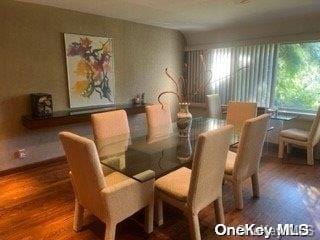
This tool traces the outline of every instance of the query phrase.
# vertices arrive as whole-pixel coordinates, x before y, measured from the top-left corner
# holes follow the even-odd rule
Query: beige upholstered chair
[[[320,139],[320,108],[319,106],[317,113],[317,114],[312,124],[310,131],[306,131],[298,129],[289,129],[281,131],[279,137],[279,148],[278,157],[283,159],[285,143],[287,145],[287,149],[289,153],[290,152],[291,144],[301,146],[307,149],[307,164],[310,165],[314,165],[314,158],[313,154],[314,146],[319,143]]]
[[[240,140],[239,147],[237,154],[233,152],[229,151],[226,165],[225,174],[225,180],[232,182],[234,194],[236,209],[243,209],[242,182],[251,176],[252,181],[252,185],[253,193],[254,197],[259,197],[259,168],[262,151],[267,129],[269,122],[269,114],[263,114],[261,116],[247,120],[245,123],[241,132],[241,136]]]
[[[157,104],[154,105],[146,106],[146,111],[147,123],[149,128],[153,128],[161,126],[170,125],[172,122],[170,109],[168,105],[164,105],[163,109],[162,106],[163,105]]]
[[[149,143],[153,143],[158,141],[161,140],[166,139],[171,136],[174,132],[173,124],[168,124],[170,125],[165,125],[161,127],[152,127],[148,128],[147,142]]]
[[[207,97],[208,113],[209,117],[216,118],[221,118],[221,103],[219,94],[213,94],[205,96]]]
[[[95,143],[97,149],[100,157],[100,160],[102,160],[102,162],[109,161],[107,162],[113,161],[113,167],[116,163],[118,169],[125,169],[126,165],[126,158],[125,154],[128,148],[128,147],[131,143],[131,139],[130,134],[122,134],[124,135],[113,136],[115,137],[108,138],[101,140],[96,140]],[[102,164],[102,168],[105,176],[109,174],[114,171],[110,168]]]
[[[125,137],[130,134],[130,130],[127,115],[124,110],[118,110],[114,111],[92,114],[91,117],[91,121],[95,140],[97,141],[101,140],[105,142],[109,138],[114,138],[118,136],[121,137]],[[102,168],[105,176],[113,172],[113,170],[102,164]],[[106,149],[107,152],[110,152],[110,149]]]
[[[230,139],[233,129],[232,125],[228,125],[216,130],[211,131],[204,133],[199,136],[194,158],[193,163],[192,170],[184,167],[170,173],[163,177],[156,180],[156,193],[158,212],[158,224],[163,225],[163,215],[162,202],[164,201],[182,210],[188,215],[192,240],[197,240],[201,239],[198,215],[199,211],[214,201],[214,204],[217,222],[224,223],[224,215],[222,201],[222,182]]]
[[[253,118],[257,116],[257,105],[256,103],[248,102],[239,102],[231,101],[228,103],[226,120],[228,124],[230,124],[234,125],[236,131],[240,131],[241,130],[243,125],[246,120]]]
[[[106,138],[130,133],[130,132],[127,115],[125,111],[123,110],[118,110],[114,111],[106,112],[94,114],[91,115],[91,119],[92,123],[94,136],[96,140],[102,139],[106,139]]]
[[[114,172],[104,177],[95,145],[93,141],[67,132],[61,132],[59,136],[63,146],[70,169],[70,174],[76,199],[75,202],[74,231],[80,231],[83,223],[84,208],[88,210],[102,221],[106,223],[105,240],[115,240],[116,224],[143,208],[146,210],[146,231],[149,233],[153,231],[154,185],[154,180],[150,180],[144,183],[140,183],[118,172]]]

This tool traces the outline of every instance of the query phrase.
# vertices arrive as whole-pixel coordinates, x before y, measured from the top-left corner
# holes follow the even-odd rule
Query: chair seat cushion
[[[107,187],[109,187],[113,185],[115,185],[123,181],[129,180],[130,178],[118,172],[114,171],[115,172],[109,173],[106,177],[105,175],[105,180]]]
[[[180,201],[186,202],[187,200],[189,189],[191,177],[191,170],[187,168],[183,167],[166,175],[156,180],[155,185],[157,190],[159,190],[167,195]]]
[[[226,164],[225,171],[226,174],[232,175],[233,173],[234,166],[237,154],[231,151],[228,151]]]
[[[299,129],[294,129],[296,128],[292,129],[283,130],[280,132],[280,136],[287,138],[303,141],[307,141],[308,139],[309,133],[310,132]]]

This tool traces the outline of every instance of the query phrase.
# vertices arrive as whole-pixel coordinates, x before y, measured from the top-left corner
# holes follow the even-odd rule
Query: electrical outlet
[[[20,149],[16,152],[15,153],[15,157],[19,159],[21,159],[26,158],[27,154],[26,155],[26,150],[24,149]]]

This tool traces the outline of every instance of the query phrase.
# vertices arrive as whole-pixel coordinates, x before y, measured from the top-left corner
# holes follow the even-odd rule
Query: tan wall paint
[[[6,169],[23,165],[62,155],[63,153],[57,138],[57,133],[62,130],[70,130],[86,136],[91,136],[91,130],[89,123],[35,131],[28,130],[21,126],[20,117],[29,112],[29,94],[33,92],[47,92],[53,94],[54,110],[63,110],[68,108],[67,78],[65,62],[63,32],[109,36],[113,37],[114,41],[116,81],[116,103],[129,103],[131,98],[137,93],[146,92],[146,102],[156,102],[157,94],[166,89],[174,89],[172,83],[167,80],[163,72],[167,66],[176,74],[180,74],[183,61],[183,50],[185,46],[185,40],[181,32],[120,20],[38,5],[2,0],[0,4],[0,37],[0,80],[0,171]],[[13,159],[14,152],[21,148],[26,148],[28,156],[25,160]],[[131,126],[136,127],[146,121],[144,116],[131,117]],[[177,103],[173,97],[167,97],[174,109]]]
[[[302,41],[320,39],[320,14],[309,14],[309,15],[287,18],[271,20],[270,22],[260,23],[252,22],[251,24],[241,25],[235,25],[216,30],[188,33],[184,34],[187,40],[187,49],[203,49],[225,47],[240,45],[265,43],[266,42],[283,42]]]

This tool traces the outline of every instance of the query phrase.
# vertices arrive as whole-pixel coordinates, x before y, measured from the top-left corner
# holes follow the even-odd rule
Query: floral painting
[[[73,34],[65,34],[66,56],[68,79],[70,107],[73,108],[96,106],[104,106],[114,104],[115,78],[113,67],[113,55],[112,40],[111,38],[90,36]]]

